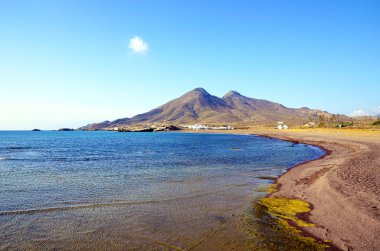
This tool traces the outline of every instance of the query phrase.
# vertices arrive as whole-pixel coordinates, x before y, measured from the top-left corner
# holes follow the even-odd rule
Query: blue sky
[[[29,129],[33,128],[54,129],[61,127],[77,127],[88,123],[132,116],[152,109],[196,87],[203,87],[212,94],[222,97],[228,90],[235,90],[246,96],[271,100],[289,107],[307,107],[348,114],[380,113],[380,1],[344,1],[332,0],[310,1],[143,1],[56,1],[52,0],[36,1],[1,0],[0,8],[0,129]],[[130,40],[137,37],[135,43],[130,45]]]

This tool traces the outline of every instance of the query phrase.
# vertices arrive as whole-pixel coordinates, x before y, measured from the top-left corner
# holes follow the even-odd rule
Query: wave
[[[75,162],[82,162],[101,161],[105,161],[114,160],[115,158],[106,157],[102,158],[101,157],[95,158],[84,158],[86,157],[80,158],[82,157],[76,158],[63,157],[47,158],[43,157],[33,158],[23,158],[25,157],[17,158],[5,158],[0,157],[0,160],[19,161],[26,162],[24,161],[35,162],[47,162],[45,161],[54,162],[66,162],[70,163]]]
[[[203,192],[205,193],[194,194],[166,199],[158,200],[132,201],[118,200],[110,202],[99,203],[85,204],[79,204],[71,206],[41,208],[31,209],[12,210],[8,211],[0,211],[0,216],[19,215],[23,215],[40,213],[44,213],[64,211],[83,209],[89,209],[106,207],[127,206],[139,205],[156,204],[167,202],[180,200],[194,198],[207,195],[211,192]],[[69,205],[73,203],[71,202],[67,203],[63,203]]]
[[[3,147],[0,149],[9,150],[27,150],[32,149],[32,147],[18,146],[12,146],[8,147]]]
[[[139,202],[112,202],[108,203],[88,204],[71,206],[61,207],[52,207],[46,208],[28,209],[20,210],[4,211],[0,211],[0,216],[15,215],[33,214],[38,213],[44,213],[62,211],[75,210],[79,209],[94,208],[104,207],[130,205],[146,204],[151,203],[157,203],[160,201],[141,201]]]

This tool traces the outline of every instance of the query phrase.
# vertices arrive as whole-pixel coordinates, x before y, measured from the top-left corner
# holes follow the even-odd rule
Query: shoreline
[[[287,171],[277,177],[273,181],[273,185],[275,185],[275,190],[269,193],[264,197],[268,198],[278,198],[274,194],[280,190],[282,185],[278,181],[281,177],[285,175],[294,168],[300,167],[314,161],[320,160],[332,154],[332,151],[320,145],[307,143],[301,141],[297,141],[293,139],[283,139],[279,137],[275,137],[271,136],[256,134],[250,134],[260,137],[272,139],[277,140],[282,140],[290,142],[296,144],[303,144],[313,146],[318,148],[324,151],[323,155],[315,159],[305,161],[301,163],[295,165],[287,169]],[[318,237],[307,231],[292,221],[288,223],[296,229],[302,231],[298,234],[302,237],[310,237],[316,240],[316,245],[321,245],[326,244],[329,246],[328,249],[333,251],[337,250],[341,250],[335,244],[326,242],[324,239]],[[310,219],[307,212],[302,213],[296,213],[295,217],[307,223],[314,224]],[[305,201],[308,205],[311,212],[315,208],[313,204],[309,202]],[[323,250],[326,248],[322,248]],[[300,198],[295,198],[298,199]]]
[[[253,218],[251,202],[256,198],[261,198],[264,194],[260,187],[261,180],[257,180],[258,174],[255,170],[242,174],[233,169],[230,175],[224,175],[218,171],[214,175],[203,177],[197,173],[193,179],[185,179],[181,176],[171,180],[163,186],[175,192],[168,199],[157,202],[135,203],[127,198],[113,197],[100,198],[99,202],[91,197],[81,197],[76,200],[71,195],[53,204],[36,204],[41,207],[23,205],[18,211],[4,211],[1,220],[2,229],[5,234],[0,237],[0,249],[4,248],[8,249],[27,248],[33,250],[38,250],[44,247],[49,248],[63,249],[69,245],[78,249],[103,249],[111,246],[116,250],[124,250],[126,245],[140,250],[153,249],[163,249],[162,244],[185,249],[204,250],[253,250],[258,250],[256,244],[261,243],[267,244],[267,238],[246,234],[258,230],[252,227]],[[253,137],[246,135],[242,141],[235,141],[235,136],[227,137],[232,139],[225,149],[227,154],[234,150],[232,146],[242,147],[246,144],[250,145],[256,141],[251,142]],[[279,158],[279,169],[274,174],[271,170],[260,174],[275,176],[291,165],[282,165]],[[296,154],[295,148],[300,148],[300,151],[309,151],[301,145],[289,149],[290,153]],[[219,136],[213,135],[217,146],[221,146]],[[322,152],[316,151],[318,155],[309,154],[310,158],[321,156]],[[111,137],[112,131],[101,137]],[[284,142],[280,144],[286,147],[292,145]],[[163,188],[160,194],[167,195],[166,191]],[[151,193],[153,186],[144,191]],[[36,231],[30,232],[28,227],[33,227]],[[194,137],[201,138],[201,145],[205,142],[202,137]],[[180,152],[186,154],[187,147]],[[183,188],[184,194],[176,188]],[[61,236],[58,240],[53,237],[57,235]],[[76,136],[67,136],[75,140]],[[38,236],[45,236],[42,241]],[[285,158],[289,155],[279,154]],[[160,183],[156,190],[162,188]],[[266,161],[270,167],[272,162]],[[91,151],[97,152],[92,146]],[[216,153],[218,158],[223,155]],[[24,139],[22,133],[19,139]],[[34,144],[29,148],[34,150]],[[137,192],[138,198],[143,198]],[[22,210],[24,207],[32,210]],[[129,178],[124,176],[122,181]],[[300,157],[300,161],[307,159]],[[130,138],[126,135],[121,138]],[[218,164],[215,169],[220,169]],[[116,142],[121,141],[118,137]]]
[[[290,168],[274,180],[278,190],[268,194],[269,198],[278,198],[301,199],[311,205],[311,211],[300,216],[316,226],[314,227],[298,227],[304,236],[311,236],[317,240],[330,240],[330,249],[374,251],[379,249],[380,242],[376,234],[380,232],[380,134],[380,130],[342,129],[299,129],[281,130],[258,128],[251,128],[246,130],[223,131],[206,131],[210,133],[243,134],[248,134],[316,146],[325,150],[326,154],[317,159],[304,162]]]
[[[257,129],[244,131],[255,135],[321,147],[326,153],[318,159],[306,161],[288,169],[285,173],[281,175],[274,180],[278,190],[269,194],[268,197],[274,198],[281,197],[302,199],[311,205],[311,212],[300,216],[310,222],[316,224],[316,227],[299,227],[304,234],[312,236],[318,240],[331,240],[331,249],[348,250],[376,250],[380,245],[380,241],[376,238],[376,233],[380,232],[380,215],[379,210],[380,202],[378,196],[379,185],[380,159],[380,131],[361,131],[360,132],[332,130],[280,130]]]
[[[312,159],[287,168],[284,173],[273,179],[271,183],[277,184],[276,190],[268,191],[266,197],[271,202],[285,201],[285,207],[291,207],[293,202],[301,201],[311,210],[295,211],[295,218],[280,218],[287,220],[289,225],[301,231],[300,236],[307,238],[311,237],[322,244],[327,244],[332,247],[327,250],[378,250],[380,243],[376,235],[380,230],[380,164],[380,131],[325,129],[300,129],[280,130],[251,128],[247,130],[221,131],[188,131],[192,133],[232,134],[249,135],[287,141],[297,144],[305,144],[317,147],[325,151]],[[227,225],[235,226],[236,221],[235,216],[242,208],[235,208],[233,213],[225,213],[221,216],[217,214],[205,219],[212,221],[215,220],[221,223],[225,229]],[[204,242],[202,238],[203,247],[212,247],[215,243],[210,239]],[[226,236],[224,232],[218,232],[213,239],[223,240]],[[237,240],[243,240],[245,236],[234,233]],[[281,212],[288,213],[278,204],[271,204],[279,207]],[[268,205],[268,212],[275,207]],[[270,218],[277,219],[278,215],[272,215]],[[244,248],[236,243],[231,243],[237,247]],[[302,221],[307,224],[299,224],[298,219]],[[239,177],[240,181],[245,177]],[[272,239],[269,235],[267,239]],[[218,243],[223,246],[223,242]]]

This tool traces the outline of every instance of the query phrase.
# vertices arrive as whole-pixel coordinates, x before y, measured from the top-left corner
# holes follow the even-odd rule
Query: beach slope
[[[330,240],[334,246],[342,250],[378,250],[380,243],[378,236],[380,229],[380,131],[317,129],[273,130],[253,129],[249,132],[254,134],[320,146],[329,153],[320,159],[302,164],[291,169],[279,178],[277,182],[279,189],[269,196],[274,197],[298,198],[309,202],[312,206],[312,211],[307,215],[308,220],[316,224],[316,227],[307,227],[302,230],[322,240]]]

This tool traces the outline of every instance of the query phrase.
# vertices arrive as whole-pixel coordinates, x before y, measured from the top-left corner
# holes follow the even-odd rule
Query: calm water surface
[[[265,176],[276,177],[292,166],[322,156],[324,152],[316,147],[247,135],[200,134],[180,133],[126,133],[104,132],[0,132],[0,249],[127,249],[132,250],[199,249],[246,249],[246,240],[242,218],[248,212],[252,201],[263,194],[260,188],[269,182],[260,178]]]

